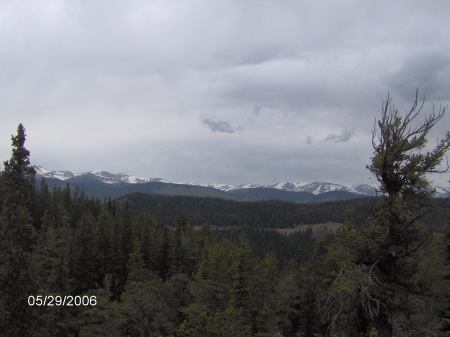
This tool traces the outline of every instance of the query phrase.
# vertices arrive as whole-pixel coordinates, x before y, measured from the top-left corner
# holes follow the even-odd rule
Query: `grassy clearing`
[[[333,222],[329,221],[329,222],[318,224],[305,224],[299,225],[294,228],[289,228],[273,229],[281,234],[288,235],[293,234],[297,232],[304,232],[311,228],[314,236],[319,237],[336,232],[339,227],[342,226],[342,223]]]
[[[332,233],[336,233],[337,229],[342,226],[342,223],[334,222],[329,221],[329,222],[318,224],[306,224],[298,225],[293,228],[267,228],[267,230],[273,230],[279,233],[287,236],[293,234],[297,232],[305,232],[309,229],[311,229],[315,237],[321,237]],[[211,226],[211,230],[212,229],[216,231],[219,230],[223,230],[236,229],[243,228],[240,226]],[[194,230],[199,230],[202,226],[193,226]]]

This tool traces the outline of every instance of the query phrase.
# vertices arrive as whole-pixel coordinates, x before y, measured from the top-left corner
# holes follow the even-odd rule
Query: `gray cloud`
[[[206,126],[209,129],[214,132],[230,133],[234,133],[243,131],[245,129],[241,126],[237,127],[232,127],[230,123],[231,122],[220,120],[212,120],[208,118],[204,118],[201,123]]]
[[[253,109],[252,113],[250,117],[248,117],[248,120],[250,124],[253,124],[259,116],[262,109],[260,106],[254,106]]]
[[[355,133],[354,130],[345,129],[341,134],[332,134],[327,136],[323,141],[324,142],[328,142],[330,141],[336,143],[347,142],[353,137]]]
[[[449,100],[450,86],[448,79],[450,76],[450,51],[443,50],[437,52],[433,52],[425,50],[406,58],[400,69],[393,73],[387,74],[384,79],[386,84],[390,89],[392,93],[406,102],[411,101],[416,89],[419,89],[421,94],[426,96],[428,100],[435,101]]]

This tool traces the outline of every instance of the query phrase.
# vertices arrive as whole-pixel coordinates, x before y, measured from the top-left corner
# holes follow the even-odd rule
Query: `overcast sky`
[[[54,170],[122,172],[144,177],[160,177],[173,182],[218,183],[239,184],[246,183],[269,184],[284,181],[319,180],[347,184],[370,182],[370,173],[365,167],[372,155],[371,132],[376,117],[380,116],[382,101],[389,92],[396,106],[402,110],[411,107],[417,87],[421,97],[427,96],[426,111],[450,104],[450,1],[189,1],[0,1],[0,160],[8,160],[11,151],[10,138],[21,121],[26,128],[32,163]],[[449,130],[450,118],[448,114],[429,136],[431,146]],[[447,186],[448,176],[432,177],[435,183]]]

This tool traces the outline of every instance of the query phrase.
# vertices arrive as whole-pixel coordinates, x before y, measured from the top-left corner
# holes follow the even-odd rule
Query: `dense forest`
[[[374,155],[368,168],[378,179],[383,196],[376,200],[368,199],[359,201],[369,206],[346,211],[345,201],[337,206],[331,215],[332,204],[319,204],[308,210],[301,205],[277,202],[258,203],[223,201],[224,212],[219,214],[230,228],[216,231],[207,223],[197,223],[207,215],[214,213],[216,199],[198,198],[182,207],[176,199],[158,199],[154,196],[135,195],[121,200],[100,200],[86,196],[78,189],[54,187],[50,190],[44,181],[36,183],[25,144],[25,130],[21,123],[12,139],[12,156],[4,165],[0,179],[0,335],[5,337],[26,336],[145,336],[185,337],[296,336],[444,336],[450,334],[450,234],[448,212],[445,225],[435,226],[420,221],[425,214],[443,206],[432,201],[432,192],[427,189],[426,173],[434,171],[450,145],[449,133],[431,152],[413,153],[414,149],[422,149],[429,129],[440,119],[441,114],[428,116],[423,125],[416,128],[410,128],[411,114],[402,119],[396,110],[389,110],[389,98],[383,116],[374,132]],[[285,236],[272,229],[287,228],[302,222],[311,223],[327,221],[329,216],[343,223],[334,235],[317,237],[310,230]],[[149,198],[160,203],[158,212],[145,206],[152,204]],[[261,220],[260,226],[251,227],[257,217]],[[361,209],[371,210],[371,216],[362,214]]]
[[[191,223],[198,224],[207,223],[212,226],[224,227],[229,226],[233,227],[270,228],[294,228],[304,224],[321,224],[329,222],[345,223],[345,210],[351,210],[354,224],[357,228],[367,225],[370,218],[375,216],[380,199],[374,198],[363,198],[312,204],[295,203],[270,200],[246,202],[204,197],[151,195],[140,193],[132,193],[116,200],[119,208],[123,207],[127,201],[132,212],[138,214],[146,211],[154,215],[167,224],[173,226],[178,213],[182,211]],[[430,200],[422,219],[430,231],[442,233],[447,223],[447,208],[449,204],[447,199],[438,198]]]

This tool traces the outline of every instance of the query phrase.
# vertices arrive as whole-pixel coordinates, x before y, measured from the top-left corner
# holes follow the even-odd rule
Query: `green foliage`
[[[31,328],[31,310],[27,303],[27,296],[34,292],[36,288],[32,274],[32,259],[31,255],[36,239],[35,230],[33,224],[32,212],[34,191],[34,169],[30,166],[29,151],[24,147],[25,139],[25,128],[19,123],[16,136],[11,137],[13,146],[11,159],[5,162],[0,178],[1,210],[0,221],[0,335],[8,337],[27,335]]]
[[[210,337],[252,337],[250,326],[246,324],[245,320],[243,318],[243,309],[228,308],[223,311],[218,311],[212,314],[210,314],[203,312],[196,316],[184,322],[177,331],[177,336],[182,337],[195,337],[199,336]]]
[[[28,211],[31,212],[34,194],[34,180],[35,170],[30,164],[30,160],[29,158],[30,152],[24,147],[26,139],[25,129],[22,124],[19,123],[16,136],[11,136],[12,142],[12,154],[10,160],[4,162],[4,168],[1,176],[2,184],[2,196],[4,206],[21,206],[27,208]]]
[[[427,134],[444,116],[446,108],[433,111],[424,117],[424,122],[414,125],[415,120],[420,114],[425,102],[418,104],[416,92],[416,99],[410,111],[401,116],[388,97],[383,106],[382,118],[378,123],[378,130],[374,129],[373,136],[374,155],[369,169],[380,183],[380,190],[384,195],[373,223],[378,228],[384,228],[385,234],[379,242],[375,252],[370,253],[377,259],[376,272],[381,283],[376,295],[383,305],[376,321],[378,330],[382,334],[393,333],[397,328],[408,334],[412,331],[421,331],[432,330],[432,314],[427,310],[417,308],[426,308],[426,296],[430,294],[438,295],[440,287],[434,279],[425,276],[427,266],[431,268],[430,275],[442,280],[442,276],[432,271],[442,270],[443,261],[435,258],[443,253],[439,251],[439,244],[427,231],[425,226],[418,221],[425,213],[431,211],[427,204],[433,192],[428,189],[429,183],[426,174],[440,171],[438,167],[450,145],[450,131],[431,151],[423,151],[427,143]],[[378,135],[378,141],[374,140]]]
[[[413,122],[420,115],[423,105],[418,107],[416,93],[416,99],[410,111],[403,116],[393,107],[389,95],[383,106],[382,116],[373,131],[374,156],[368,168],[378,179],[382,196],[373,219],[368,221],[368,226],[354,229],[348,216],[347,223],[338,230],[335,242],[316,254],[315,271],[322,280],[322,291],[319,303],[321,318],[325,324],[323,332],[327,335],[371,335],[375,336],[434,335],[439,322],[438,313],[442,308],[438,299],[442,297],[445,286],[443,282],[444,250],[437,236],[431,236],[428,230],[419,220],[430,210],[430,198],[433,192],[428,189],[427,173],[436,172],[444,154],[450,146],[450,132],[432,151],[424,152],[429,131],[444,115],[446,109],[430,113],[422,124],[413,127]]]
[[[205,311],[211,313],[225,310],[231,302],[232,294],[232,290],[234,286],[236,269],[235,257],[238,249],[235,245],[228,241],[222,241],[213,245],[207,249],[203,258],[199,266],[197,274],[193,280],[189,283],[190,292],[193,298],[192,303],[184,310],[189,314],[193,314],[197,315]]]
[[[437,168],[441,162],[446,152],[450,147],[450,132],[430,151],[422,151],[426,146],[428,133],[442,118],[445,114],[446,108],[439,110],[437,115],[434,110],[426,116],[424,122],[413,128],[414,121],[420,114],[425,103],[418,104],[418,92],[416,92],[416,99],[409,112],[402,116],[392,103],[392,99],[388,96],[383,105],[382,117],[378,122],[378,130],[374,126],[373,137],[374,156],[368,168],[375,176],[380,183],[381,192],[385,193],[392,199],[400,195],[405,199],[430,196],[432,192],[425,190],[430,185],[425,174],[439,171]]]
[[[279,305],[278,300],[279,291],[278,284],[278,262],[274,252],[268,252],[262,261],[257,261],[255,270],[253,274],[250,278],[250,312],[253,331],[269,334],[275,332],[277,328],[277,323],[276,310]]]
[[[145,267],[142,251],[142,243],[138,240],[136,240],[132,251],[130,254],[128,265],[128,271],[127,284],[134,282],[144,282],[156,279],[157,275]]]
[[[125,319],[121,314],[121,305],[117,302],[110,300],[112,294],[108,287],[111,280],[111,275],[107,275],[105,281],[106,288],[95,289],[82,294],[90,298],[94,296],[97,302],[96,306],[89,306],[85,307],[76,319],[76,324],[79,328],[79,337],[95,337],[99,336],[110,337],[121,337],[120,327],[125,323]]]
[[[119,309],[121,317],[124,317],[124,322],[121,328],[122,334],[126,336],[137,336],[141,337],[164,335],[170,334],[173,330],[173,325],[169,318],[170,310],[163,296],[165,285],[159,280],[142,282],[133,282],[127,285],[122,297],[122,302]]]
[[[41,233],[39,242],[33,253],[33,265],[35,269],[36,280],[39,288],[39,292],[47,294],[56,293],[64,293],[68,291],[68,278],[69,273],[68,262],[66,257],[67,247],[67,229],[61,227],[56,229],[52,227],[48,227],[46,231]]]
[[[97,220],[91,212],[87,212],[82,215],[75,228],[71,228],[68,243],[68,262],[69,274],[70,290],[74,295],[78,295],[90,289],[96,288],[96,279],[97,272],[95,268],[96,256],[95,258],[93,247],[93,230]]]
[[[234,265],[233,286],[232,292],[233,294],[232,303],[237,308],[242,308],[244,317],[248,319],[250,318],[250,281],[251,283],[250,276],[254,273],[255,261],[254,254],[244,236],[241,236],[240,245],[237,250],[233,261]]]
[[[343,209],[354,209],[355,225],[362,225],[366,219],[372,215],[371,210],[376,203],[375,198],[368,198],[312,204],[306,204],[276,201],[250,201],[246,202],[227,200],[215,198],[207,198],[180,196],[153,195],[140,193],[132,193],[118,200],[118,204],[122,205],[128,200],[133,211],[138,214],[146,211],[175,228],[177,216],[181,210],[186,218],[192,223],[198,225],[206,223],[212,226],[229,227],[229,226],[269,228],[292,228],[302,223],[312,224],[317,223],[324,223],[331,221],[343,223],[344,219]]]
[[[136,214],[148,212],[167,224],[175,228],[177,215],[181,211],[191,224],[196,225],[207,223],[213,228],[217,226],[225,229],[236,228],[240,230],[248,228],[259,229],[293,228],[302,224],[316,224],[330,222],[344,223],[345,217],[343,210],[353,209],[353,220],[355,227],[365,226],[369,218],[373,217],[376,205],[378,201],[376,198],[365,198],[341,201],[327,202],[315,204],[305,204],[276,201],[257,201],[247,202],[226,200],[222,199],[178,196],[152,195],[140,193],[132,193],[118,200],[118,206],[124,205],[128,199],[131,210]],[[446,210],[441,208],[445,200],[439,199],[427,202],[433,211],[424,215],[423,222],[434,231],[442,232],[447,222]]]

